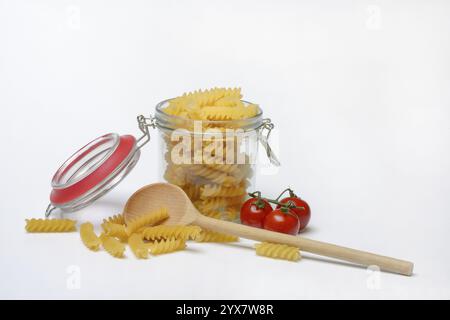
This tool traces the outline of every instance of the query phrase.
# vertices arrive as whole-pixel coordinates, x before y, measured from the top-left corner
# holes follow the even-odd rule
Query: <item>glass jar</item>
[[[168,182],[177,185],[183,189],[200,212],[207,216],[230,221],[237,220],[239,216],[239,210],[247,195],[247,191],[254,187],[255,177],[255,169],[259,140],[264,145],[272,162],[277,162],[267,143],[268,134],[273,127],[269,119],[263,119],[263,113],[259,106],[257,114],[253,117],[244,119],[216,121],[194,120],[168,114],[164,112],[164,108],[169,104],[170,99],[158,103],[155,109],[154,125],[159,129],[159,140],[161,148],[162,178]],[[268,130],[267,135],[263,134],[264,128]],[[251,102],[241,101],[246,105]]]
[[[238,218],[239,209],[247,194],[247,190],[253,187],[255,179],[255,168],[259,142],[263,145],[271,164],[280,165],[267,142],[273,125],[269,119],[262,119],[263,112],[258,106],[256,116],[247,119],[217,121],[193,120],[165,113],[163,109],[170,103],[171,99],[161,102],[156,106],[155,115],[147,118],[142,115],[137,117],[139,128],[143,134],[137,138],[132,135],[118,135],[114,133],[107,134],[92,141],[80,149],[67,159],[54,175],[52,182],[52,191],[50,195],[50,202],[45,213],[47,217],[56,209],[69,212],[78,210],[89,205],[115,187],[132,169],[138,161],[142,147],[150,141],[150,128],[158,129],[159,142],[162,148],[160,155],[161,161],[164,165],[161,171],[163,179],[170,183],[180,186],[187,194],[199,211],[210,217],[232,221]],[[251,104],[246,101],[241,101],[245,105]]]

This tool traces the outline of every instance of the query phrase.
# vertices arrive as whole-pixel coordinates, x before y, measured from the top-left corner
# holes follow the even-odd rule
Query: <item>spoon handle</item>
[[[206,217],[202,215],[198,215],[193,223],[203,228],[218,232],[230,234],[245,238],[263,242],[279,243],[297,247],[304,251],[319,255],[346,261],[360,265],[367,266],[374,265],[385,271],[410,276],[413,270],[413,263],[408,261],[401,260],[358,250],[296,236],[260,229],[239,224]]]

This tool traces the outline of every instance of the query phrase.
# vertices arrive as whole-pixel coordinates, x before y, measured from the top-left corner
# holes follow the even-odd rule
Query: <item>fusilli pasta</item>
[[[200,114],[201,120],[209,120],[218,121],[235,120],[249,118],[257,114],[258,110],[256,105],[249,105],[245,107],[235,107],[213,106],[208,106],[201,109]]]
[[[113,237],[115,237],[124,242],[128,241],[128,234],[125,225],[109,222],[105,222],[101,225],[106,235]]]
[[[125,224],[125,222],[123,214],[118,214],[109,217],[103,220],[104,223],[110,223],[121,224],[121,225]]]
[[[214,106],[233,107],[244,107],[244,105],[240,99],[242,96],[240,95],[238,96],[226,96],[217,100],[214,102]]]
[[[212,169],[208,167],[203,166],[194,164],[189,166],[189,171],[188,176],[189,180],[193,181],[199,178],[199,177],[203,179],[206,183],[213,183],[220,184],[226,186],[231,186],[235,184],[239,183],[239,180],[235,177],[228,174],[222,171]]]
[[[148,226],[152,226],[161,222],[169,217],[168,213],[167,208],[164,207],[159,209],[141,216],[128,223],[127,226],[126,230],[129,235],[135,232],[141,228]]]
[[[176,239],[172,238],[167,240],[155,241],[155,242],[148,245],[148,246],[150,250],[151,254],[156,255],[168,253],[180,250],[182,250],[186,247],[185,240],[181,239]]]
[[[224,215],[226,216],[226,220],[228,220],[233,221],[237,219],[240,212],[240,209],[239,209],[235,207],[228,207],[224,209]]]
[[[112,256],[117,258],[121,258],[124,256],[125,248],[125,244],[114,238],[103,233],[100,236],[103,248]]]
[[[211,184],[205,185],[200,189],[201,191],[201,198],[216,197],[232,197],[241,196],[246,194],[246,187],[245,183],[241,183],[241,184],[235,187],[225,187],[221,185]]]
[[[75,223],[76,225],[76,221],[68,219],[26,219],[26,224],[25,228],[27,232],[32,233],[42,233],[63,232],[71,232],[76,230]]]
[[[224,234],[212,231],[206,230],[202,230],[198,237],[195,240],[198,242],[235,242],[239,241],[239,238],[233,235]]]
[[[186,185],[182,188],[188,196],[192,201],[196,200],[200,198],[201,190],[201,188],[197,185],[191,184],[187,184],[189,185]]]
[[[101,244],[101,240],[100,239],[95,233],[93,224],[89,222],[85,222],[80,225],[80,237],[82,241],[87,248],[91,250],[96,251],[98,250]]]
[[[195,202],[195,204],[200,211],[205,212],[209,212],[220,211],[220,209],[229,206],[237,205],[243,202],[243,197],[241,196],[237,196],[233,197],[214,197],[198,200],[200,201]]]
[[[236,210],[231,209],[242,204],[248,185],[248,180],[253,174],[250,164],[250,153],[241,151],[246,143],[237,132],[229,129],[242,129],[242,123],[236,120],[253,118],[260,113],[259,106],[241,101],[242,96],[240,88],[214,88],[207,90],[199,90],[187,93],[170,100],[167,106],[162,109],[166,114],[179,116],[177,127],[188,130],[180,137],[189,137],[186,143],[190,143],[191,152],[187,157],[185,152],[182,158],[172,161],[172,157],[180,156],[178,139],[172,139],[171,130],[161,132],[166,145],[165,159],[167,164],[164,177],[168,182],[180,186],[194,203],[201,213],[212,217],[231,220],[236,218]],[[191,120],[199,120],[203,129],[201,145],[196,144],[194,129],[196,124]],[[181,165],[179,159],[183,160]]]
[[[194,226],[166,226],[162,225],[160,226],[150,227],[146,228],[142,231],[143,237],[148,240],[153,240],[168,239],[172,238],[185,240],[194,239],[199,235],[201,231],[200,227]]]
[[[142,239],[142,235],[140,234],[134,233],[129,237],[128,242],[129,245],[136,258],[141,259],[147,259],[148,257],[148,249]]]
[[[257,255],[278,259],[281,259],[293,261],[297,261],[301,259],[299,248],[286,245],[282,244],[279,244],[263,242],[255,245]]]

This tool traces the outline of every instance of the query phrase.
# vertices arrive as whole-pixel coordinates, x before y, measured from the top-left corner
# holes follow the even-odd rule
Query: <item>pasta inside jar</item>
[[[260,131],[262,124],[262,111],[258,105],[242,100],[240,89],[215,88],[210,90],[192,92],[176,98],[163,101],[156,106],[155,118],[160,134],[164,158],[163,178],[168,182],[177,185],[183,189],[200,212],[209,217],[232,221],[238,219],[241,205],[245,200],[248,190],[254,183],[254,174]]]

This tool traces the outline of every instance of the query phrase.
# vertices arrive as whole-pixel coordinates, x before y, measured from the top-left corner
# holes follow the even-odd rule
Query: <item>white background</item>
[[[0,97],[2,149],[1,153],[0,298],[265,298],[269,299],[352,298],[450,298],[449,262],[450,165],[450,3],[446,1],[244,1],[240,0],[216,1],[10,1],[0,0]],[[141,261],[128,252],[123,260],[113,259],[104,252],[92,253],[82,245],[77,234],[25,234],[24,218],[41,217],[48,202],[51,176],[61,162],[78,147],[106,132],[138,134],[135,118],[140,113],[149,114],[157,102],[184,92],[214,86],[241,86],[247,99],[258,103],[277,126],[275,140],[283,166],[278,170],[258,175],[258,188],[272,197],[289,184],[312,206],[311,226],[304,236],[354,247],[413,261],[416,267],[414,277],[371,273],[363,268],[333,263],[306,254],[299,264],[256,257],[250,240],[236,245],[192,244],[188,251]],[[140,163],[124,182],[96,204],[75,215],[81,221],[99,222],[103,217],[119,212],[128,196],[138,187],[158,180],[158,147],[153,143],[144,148]]]

